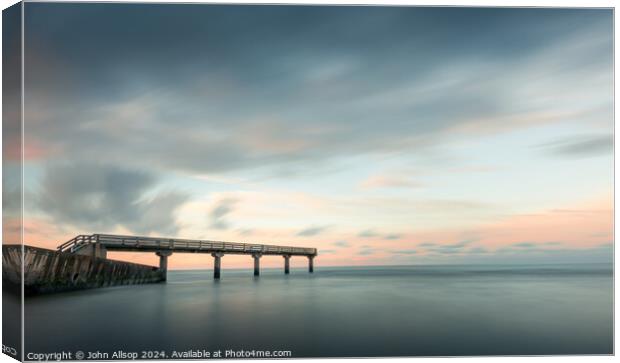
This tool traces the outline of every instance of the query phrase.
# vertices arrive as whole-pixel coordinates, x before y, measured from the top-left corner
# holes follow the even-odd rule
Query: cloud
[[[465,239],[453,244],[441,245],[440,248],[455,249],[459,249],[463,248],[472,243],[478,241],[475,239]]]
[[[368,256],[374,254],[376,251],[376,249],[369,246],[362,246],[362,247],[358,252],[357,254],[361,256]]]
[[[242,228],[237,230],[239,234],[243,236],[247,236],[251,235],[255,233],[254,229],[250,228]]]
[[[217,204],[213,207],[209,213],[210,224],[210,228],[218,230],[226,230],[230,228],[229,223],[226,218],[233,210],[235,205],[239,200],[232,198],[226,198],[217,202]]]
[[[328,226],[313,226],[308,228],[307,228],[300,231],[295,235],[300,236],[306,237],[318,235],[322,233],[327,229],[330,227]]]
[[[419,247],[433,247],[437,245],[436,243],[430,242],[423,242],[425,243],[421,243],[420,242]]]
[[[60,164],[48,167],[44,172],[40,188],[35,197],[37,206],[57,223],[64,225],[71,225],[84,230],[84,233],[107,232],[119,227],[126,228],[134,233],[145,234],[155,233],[168,234],[175,234],[179,227],[175,217],[176,210],[189,198],[185,194],[173,191],[154,193],[153,190],[157,183],[156,178],[150,173],[120,168],[112,165],[90,163],[88,164]]]
[[[518,253],[519,251],[524,252],[530,252],[535,250],[540,251],[552,251],[557,249],[550,249],[547,247],[553,247],[558,246],[563,244],[561,242],[553,241],[547,242],[523,242],[513,243],[508,246],[498,249],[499,252],[504,253],[509,252],[513,252]]]
[[[462,253],[468,245],[477,241],[477,239],[466,239],[455,243],[449,244],[438,244],[427,246],[427,251],[434,253],[441,254],[457,254]]]
[[[334,246],[341,247],[349,247],[350,245],[347,241],[341,240],[342,241],[337,241],[333,243]]]
[[[427,200],[422,200],[416,203],[415,207],[428,213],[441,212],[447,210],[464,211],[481,210],[488,209],[493,206],[484,202],[469,200],[435,199],[425,199]]]
[[[397,254],[409,255],[413,255],[418,253],[417,250],[411,249],[407,249],[403,250],[396,250],[392,251],[392,253]]]
[[[187,195],[179,192],[165,192],[157,195],[151,199],[138,202],[136,206],[141,214],[141,218],[137,221],[132,222],[130,229],[136,233],[143,234],[148,234],[156,232],[165,235],[176,235],[178,231],[179,227],[174,218],[174,211],[189,199]]]
[[[167,27],[159,27],[163,14],[156,7],[144,6],[139,18],[112,5],[94,11],[68,4],[52,5],[35,4],[37,21],[28,22],[26,32],[40,41],[26,43],[26,65],[31,75],[27,80],[30,139],[44,140],[41,150],[60,150],[60,157],[85,161],[99,158],[128,167],[142,167],[193,174],[222,173],[260,169],[277,176],[282,169],[317,170],[350,155],[382,155],[402,152],[415,153],[447,146],[466,129],[468,137],[527,126],[534,121],[557,122],[565,120],[567,104],[571,114],[609,113],[614,100],[610,91],[600,85],[612,77],[612,38],[609,32],[612,19],[605,10],[548,12],[533,8],[515,15],[514,10],[456,11],[447,15],[445,9],[417,8],[382,8],[378,18],[376,8],[319,7],[270,7],[258,12],[252,7],[170,5],[166,14]],[[366,181],[369,187],[413,187],[417,183],[407,178],[380,177]],[[373,29],[360,29],[356,25],[373,18]],[[588,142],[575,148],[580,151],[601,148]],[[113,19],[116,26],[113,32],[106,28]],[[490,37],[479,29],[495,29]],[[428,32],[429,28],[446,29],[439,32]],[[70,30],[66,27],[67,18],[73,22]],[[470,39],[465,48],[462,39]]]
[[[12,183],[5,179],[3,182],[3,187],[4,191],[2,201],[2,205],[3,215],[6,216],[10,215],[15,216],[21,216],[22,208],[22,193],[23,189],[21,186],[21,180],[19,184]],[[6,178],[8,178],[8,173],[5,168],[3,175]]]
[[[492,255],[495,258],[500,258],[500,256],[509,256],[516,259],[520,256],[534,260],[541,258],[551,258],[555,261],[571,261],[586,262],[592,260],[611,262],[613,255],[611,252],[612,244],[606,243],[591,247],[557,248],[548,248],[544,245],[537,245],[526,248],[510,246],[500,248],[495,250]]]
[[[537,244],[529,242],[522,242],[518,243],[515,243],[511,246],[522,248],[536,248],[537,246]]]
[[[612,155],[614,144],[614,139],[613,135],[594,135],[590,136],[581,136],[570,139],[561,140],[537,146],[543,148],[552,154],[564,157],[582,157],[604,155]]]
[[[379,236],[379,234],[373,230],[371,229],[366,229],[368,230],[361,231],[358,235],[358,237],[367,238],[371,238]]]
[[[391,175],[375,175],[369,177],[360,184],[361,187],[366,189],[385,188],[414,188],[423,186],[422,184],[412,180],[410,178],[403,176]]]
[[[26,79],[29,150],[43,168],[58,159],[83,164],[102,159],[122,170],[144,170],[145,176],[131,175],[124,200],[136,209],[174,220],[171,212],[146,207],[159,205],[169,209],[181,204],[181,196],[152,195],[159,181],[153,176],[166,172],[175,183],[197,185],[198,181],[187,182],[187,175],[206,175],[232,181],[213,186],[222,188],[241,175],[250,182],[267,175],[288,182],[295,173],[343,172],[324,194],[332,193],[345,182],[358,183],[378,165],[398,169],[402,157],[433,170],[458,170],[467,174],[496,159],[505,161],[504,155],[482,155],[477,146],[506,145],[487,136],[554,122],[563,128],[588,126],[612,130],[613,90],[609,87],[613,74],[613,19],[608,9],[549,11],[545,9],[468,9],[345,7],[257,7],[247,6],[170,5],[164,13],[159,6],[110,4],[97,9],[71,4],[36,4],[24,31],[40,41],[26,43],[25,60],[30,76]],[[382,230],[412,221],[411,229],[449,222],[463,224],[478,221],[506,206],[491,210],[483,184],[463,193],[450,193],[448,183],[476,182],[475,178],[457,175],[434,184],[428,201],[374,199],[365,206],[382,220],[367,218],[361,208],[352,223],[374,220],[373,224],[359,224],[354,231],[372,227]],[[160,221],[161,227],[141,225],[136,216],[108,207],[93,193],[85,202],[118,214],[101,218],[102,225],[130,225],[135,230],[162,229],[171,223]],[[368,187],[411,188],[417,183],[417,174],[373,175],[365,182]],[[606,141],[578,140],[548,148],[570,156],[599,152]],[[214,208],[206,223],[215,229],[233,228],[229,222],[232,205]],[[97,220],[87,207],[83,218],[70,206],[65,212],[54,211],[56,200],[45,208],[46,214]],[[466,163],[428,163],[430,154],[448,154],[446,159],[465,150]],[[302,215],[278,222],[305,227],[308,220]],[[292,187],[321,189],[315,180],[307,180]],[[339,213],[350,205],[335,207],[333,217],[343,219],[356,213]],[[465,250],[471,246],[436,248],[446,254]],[[310,227],[297,236],[313,236],[323,232]],[[522,157],[508,164],[506,172],[514,173],[513,165],[524,165]],[[379,237],[378,233],[368,229],[360,237]],[[397,190],[381,190],[372,192],[376,196]],[[370,19],[374,27],[358,27]],[[209,211],[201,209],[203,221]],[[514,238],[524,242],[529,236]]]
[[[385,239],[390,240],[394,240],[401,239],[402,237],[402,235],[400,234],[387,234],[385,237]]]
[[[603,262],[611,263],[613,258],[611,242],[605,244],[588,247],[560,248],[518,248],[511,246],[504,247],[492,250],[482,246],[479,246],[456,253],[419,254],[415,257],[421,261],[437,263],[456,263],[460,264],[491,263],[495,264],[502,263],[553,263],[562,262],[566,263]],[[607,267],[601,266],[604,270]]]

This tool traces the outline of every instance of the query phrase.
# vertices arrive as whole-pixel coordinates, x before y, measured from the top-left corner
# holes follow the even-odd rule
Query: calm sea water
[[[312,276],[304,270],[294,270],[286,277],[281,270],[264,269],[260,278],[253,278],[251,269],[224,270],[221,282],[212,281],[212,271],[170,271],[168,283],[107,288],[28,298],[26,302],[26,352],[89,351],[113,352],[120,349],[125,351],[206,349],[211,350],[290,350],[293,357],[358,356],[588,354],[611,354],[613,347],[613,314],[612,310],[613,270],[610,264],[571,265],[363,267],[359,268],[318,268]]]

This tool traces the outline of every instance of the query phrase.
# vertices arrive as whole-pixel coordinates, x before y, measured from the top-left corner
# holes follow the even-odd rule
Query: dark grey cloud
[[[22,42],[21,31],[22,27],[21,6],[14,5],[4,10],[2,33],[3,65],[4,72],[2,83],[3,88],[2,101],[2,129],[3,175],[3,185],[7,185],[13,186],[13,181],[16,181],[15,186],[21,185],[21,181],[7,178],[12,173],[5,168],[9,161],[18,161],[21,150],[21,89],[22,91],[21,82],[21,50]],[[14,173],[17,175],[21,176],[21,173]]]
[[[218,201],[209,212],[209,227],[213,229],[220,230],[225,230],[230,228],[229,222],[226,217],[234,210],[234,207],[238,200],[233,198],[228,198]]]
[[[21,90],[21,64],[21,47],[22,43],[21,30],[22,26],[21,7],[18,3],[2,11],[3,12],[2,39],[3,58],[2,103],[2,212],[5,222],[9,218],[22,218],[22,198],[23,190],[21,151],[22,153]],[[8,223],[6,223],[4,229],[8,228]]]
[[[554,155],[565,157],[581,157],[603,155],[610,155],[613,153],[614,143],[614,136],[610,134],[611,135],[601,135],[581,136],[569,139],[561,140],[537,146]]]
[[[187,199],[187,195],[174,191],[154,193],[154,188],[157,184],[156,177],[146,172],[125,169],[110,165],[92,163],[90,164],[60,164],[48,167],[42,178],[40,188],[35,194],[36,205],[59,224],[75,226],[82,229],[84,233],[107,232],[117,227],[124,227],[135,233],[142,234],[158,233],[169,235],[175,234],[179,227],[175,217],[175,212]]]
[[[29,3],[26,8],[27,113],[30,137],[67,158],[86,160],[101,158],[120,165],[195,173],[229,172],[242,169],[301,170],[324,168],[343,155],[381,153],[439,147],[446,134],[457,127],[488,120],[488,126],[497,127],[496,116],[528,114],[538,109],[513,93],[515,72],[529,72],[544,53],[560,44],[566,47],[558,56],[564,60],[562,69],[552,63],[550,76],[571,74],[564,87],[580,87],[586,80],[612,73],[611,10],[529,9],[482,9],[450,8],[261,6]],[[592,40],[582,50],[570,47],[580,35]],[[595,106],[612,109],[611,93]]]
[[[302,230],[297,233],[296,235],[306,237],[319,235],[329,228],[329,226],[313,226]]]
[[[385,239],[390,240],[394,240],[401,239],[402,237],[402,235],[400,234],[387,234],[385,237]]]

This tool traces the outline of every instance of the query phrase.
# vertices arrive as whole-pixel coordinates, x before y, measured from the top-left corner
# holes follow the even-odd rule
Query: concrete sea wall
[[[165,280],[165,274],[156,267],[132,263],[61,252],[29,246],[24,246],[24,290],[27,295],[111,286],[160,282]],[[2,267],[3,285],[8,284],[18,288],[21,281],[21,261],[22,245],[3,245]]]

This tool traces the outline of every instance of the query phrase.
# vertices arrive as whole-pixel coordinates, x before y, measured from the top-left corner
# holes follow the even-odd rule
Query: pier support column
[[[225,256],[224,255],[224,253],[212,253],[212,255],[214,258],[214,279],[218,279],[220,278],[221,264],[221,257]]]
[[[254,276],[259,276],[260,274],[260,259],[262,255],[260,254],[253,254],[252,256],[254,260]]]
[[[167,281],[167,268],[168,262],[167,264],[168,257],[174,252],[170,251],[158,251],[157,250],[156,255],[160,257],[159,270],[163,272],[163,281]]]
[[[92,243],[94,244],[89,244],[79,249],[75,252],[75,254],[82,255],[86,255],[95,258],[99,258],[106,259],[107,257],[107,250],[103,244],[99,243]]]
[[[285,274],[289,274],[290,272],[290,255],[283,255],[284,261],[284,272]]]
[[[309,273],[313,273],[314,268],[313,263],[314,257],[316,256],[308,256],[308,269]]]

